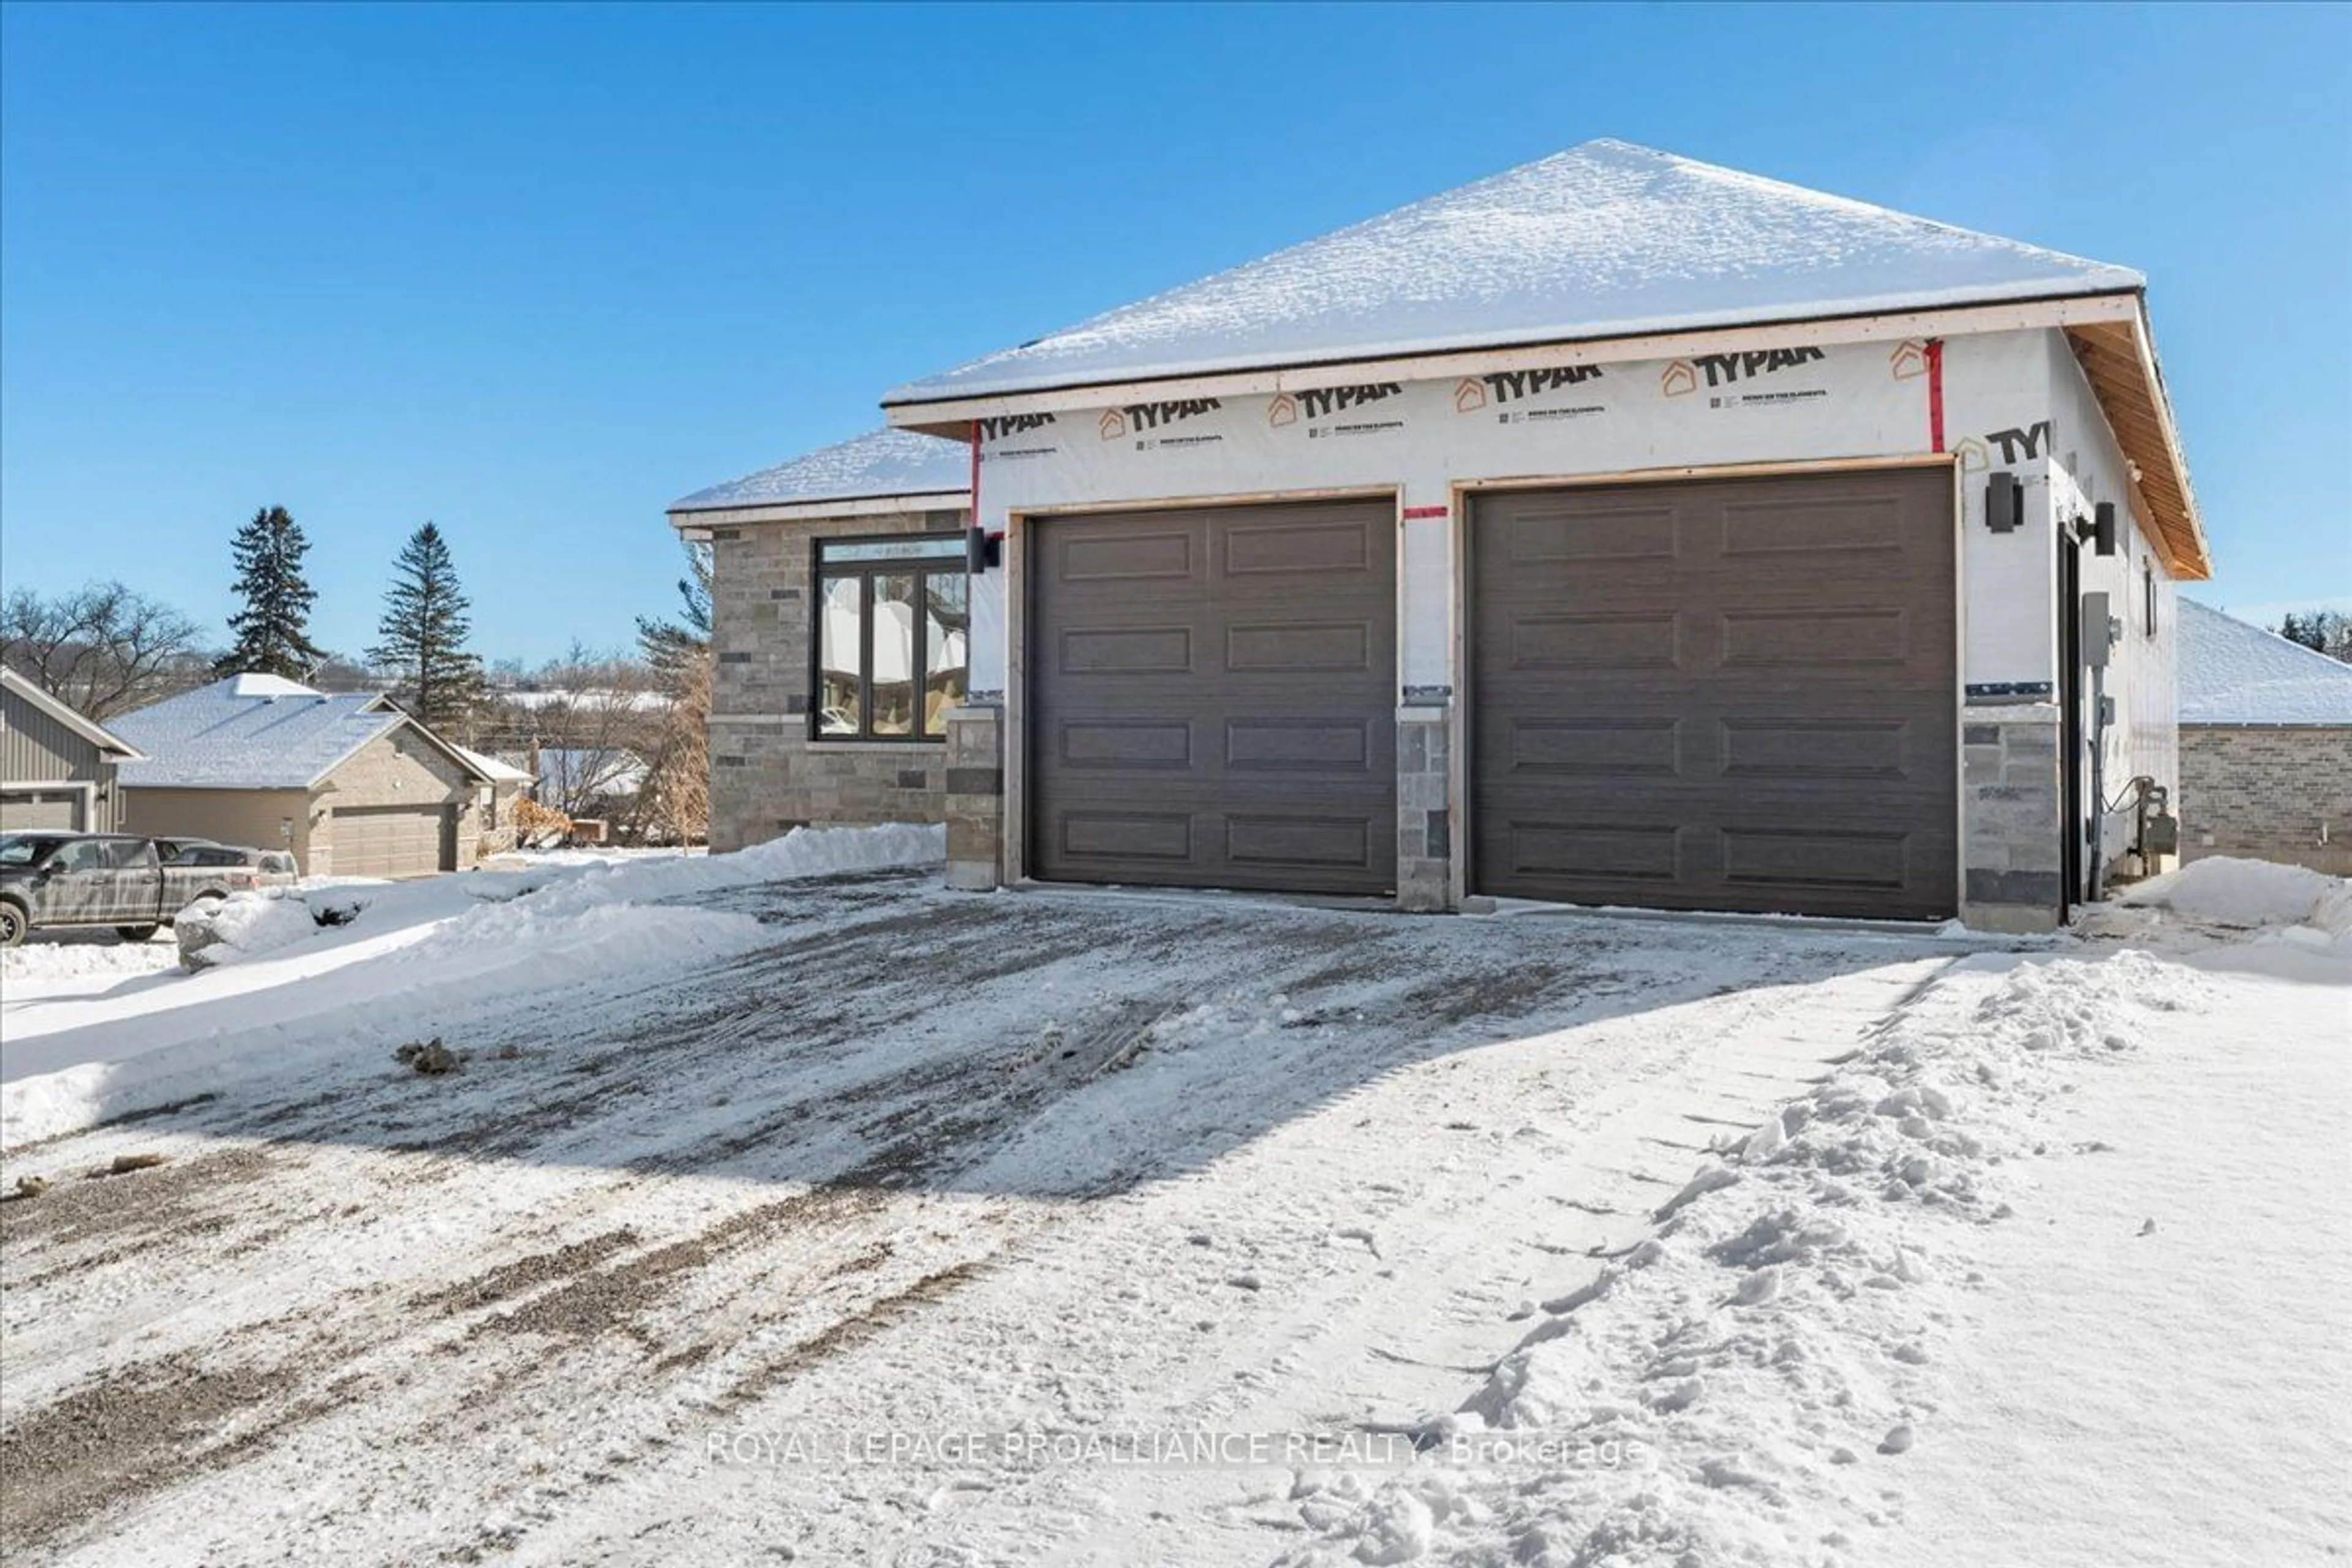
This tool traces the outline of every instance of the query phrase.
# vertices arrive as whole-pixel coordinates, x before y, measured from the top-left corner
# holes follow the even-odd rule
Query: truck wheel
[[[160,927],[155,924],[126,925],[115,927],[118,937],[125,942],[142,943],[148,942],[156,934]]]
[[[0,902],[0,947],[15,947],[20,944],[27,930],[28,922],[25,911],[13,903]]]

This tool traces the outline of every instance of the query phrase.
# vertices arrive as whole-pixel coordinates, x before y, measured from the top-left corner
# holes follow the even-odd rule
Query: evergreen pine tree
[[[685,545],[690,574],[676,583],[681,604],[680,615],[673,620],[639,616],[636,622],[641,653],[667,688],[690,679],[696,668],[709,656],[712,630],[712,556],[709,543],[689,542]]]
[[[470,634],[469,602],[460,587],[446,541],[436,524],[428,521],[411,536],[395,561],[394,584],[386,593],[378,644],[369,651],[370,661],[399,672],[401,700],[410,712],[436,729],[460,725],[486,697],[487,688],[480,659],[465,647]]]
[[[216,674],[265,673],[297,680],[305,679],[327,656],[307,635],[307,618],[317,595],[301,572],[301,562],[310,545],[300,528],[282,507],[263,508],[234,535],[232,549],[237,575],[233,589],[245,606],[227,620],[235,644],[215,664]]]

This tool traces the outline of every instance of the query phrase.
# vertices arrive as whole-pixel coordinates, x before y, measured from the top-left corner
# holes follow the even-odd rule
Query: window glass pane
[[[960,572],[926,575],[926,645],[927,667],[923,733],[928,736],[944,735],[945,710],[962,702],[967,691],[968,640],[968,578]]]
[[[825,735],[856,735],[860,728],[861,578],[852,575],[824,578],[821,585],[819,647],[820,650],[819,733]]]
[[[908,573],[884,573],[872,577],[872,616],[870,685],[871,701],[870,732],[877,736],[905,736],[912,734],[917,710],[915,574]]]
[[[890,563],[937,560],[961,561],[965,551],[961,538],[923,536],[902,540],[859,542],[822,542],[819,546],[819,560],[824,563]]]

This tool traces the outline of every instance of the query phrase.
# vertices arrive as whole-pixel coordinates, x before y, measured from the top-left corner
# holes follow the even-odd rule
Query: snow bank
[[[1868,1546],[1843,1529],[1875,1516],[1913,1444],[1936,1441],[1937,1415],[1961,1395],[1942,1366],[1998,1226],[2016,1221],[2010,1204],[2042,1146],[2037,1109],[2076,1073],[2134,1050],[2135,1019],[2196,1005],[2203,977],[2135,951],[2092,962],[1976,956],[1958,967],[2002,976],[1992,985],[1939,987],[1898,1017],[1870,1047],[1758,1131],[1713,1158],[1659,1211],[1656,1232],[1581,1289],[1545,1304],[1543,1320],[1460,1408],[1425,1429],[1432,1458],[1358,1500],[1324,1496],[1312,1479],[1294,1500],[1322,1540],[1285,1560],[1298,1564],[1443,1558],[1561,1565],[1591,1562],[1719,1568],[1740,1563],[1869,1562]]]
[[[27,988],[52,982],[144,974],[166,969],[173,963],[175,951],[168,938],[136,943],[121,941],[110,933],[90,940],[76,940],[80,934],[48,941],[37,933],[20,947],[0,950],[0,984],[5,984],[12,998],[26,994]]]
[[[199,973],[156,981],[132,997],[58,1002],[0,1016],[6,1043],[0,1076],[0,1147],[13,1147],[142,1109],[227,1088],[257,1062],[374,1051],[385,1028],[422,1034],[464,1030],[485,1008],[531,996],[608,984],[635,973],[710,961],[757,945],[765,930],[755,918],[672,901],[764,882],[932,863],[944,857],[943,828],[897,824],[873,828],[805,828],[740,854],[540,868],[522,873],[474,873],[407,883],[347,885],[228,900],[212,919],[229,957]]]
[[[475,920],[469,931],[488,939],[503,924],[528,925],[543,939],[551,919],[607,906],[644,904],[773,880],[929,863],[944,857],[944,828],[890,824],[878,827],[800,828],[776,840],[726,856],[554,857],[519,871],[488,871],[408,882],[355,882],[237,896],[196,925],[219,947],[203,949],[208,963],[229,963],[299,947],[364,939],[386,931],[477,914],[484,905],[516,908],[514,917]]]
[[[2352,932],[2352,890],[2343,879],[2303,868],[2227,857],[2196,860],[2181,869],[2135,886],[2116,899],[2124,906],[2164,909],[2188,920],[2248,929],[2307,926],[2332,937]]]

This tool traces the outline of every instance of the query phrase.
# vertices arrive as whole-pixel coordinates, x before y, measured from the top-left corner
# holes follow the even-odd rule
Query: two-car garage
[[[1956,576],[1951,467],[1942,463],[1839,471],[1473,493],[1464,522],[1467,890],[1569,902],[1921,919],[1951,915],[1958,903]],[[1029,872],[1040,879],[1378,895],[1393,886],[1396,866],[1396,503],[1389,498],[1038,517],[1030,521],[1026,781]]]

